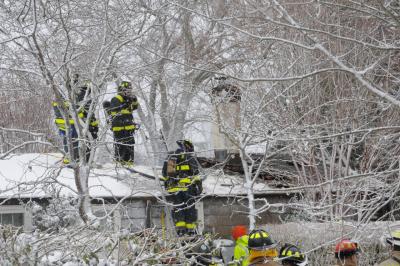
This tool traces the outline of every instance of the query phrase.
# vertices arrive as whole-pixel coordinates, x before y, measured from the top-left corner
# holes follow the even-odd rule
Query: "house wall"
[[[135,198],[124,201],[119,207],[115,209],[117,201],[115,199],[111,200],[106,200],[104,205],[99,202],[93,202],[93,211],[102,217],[104,214],[114,210],[113,214],[111,215],[111,219],[114,225],[112,229],[116,231],[120,229],[127,229],[134,232],[147,228],[155,227],[161,229],[163,224],[168,229],[168,222],[165,218],[165,205],[153,198],[149,197],[147,198]],[[199,226],[200,232],[206,231],[218,234],[222,237],[229,237],[231,232],[231,228],[235,225],[241,224],[248,225],[247,208],[247,201],[241,197],[223,197],[209,196],[204,198],[195,205],[198,211]],[[31,210],[18,203],[14,205],[0,205],[0,213],[24,213],[24,228],[27,232],[33,229],[32,212]],[[279,215],[266,211],[257,219],[257,224],[267,224],[280,223]],[[287,202],[291,196],[277,195],[269,195],[265,197],[269,203],[280,203]],[[39,204],[45,205],[44,201]]]
[[[25,208],[24,206],[20,205],[4,205],[0,206],[0,214],[11,214],[16,213],[14,214],[21,213],[23,214],[23,227],[24,231],[31,231],[33,227],[32,226],[32,210],[29,208]]]
[[[248,225],[248,217],[247,200],[236,198],[231,198],[209,197],[204,200],[204,215],[205,231],[216,233],[223,237],[230,237],[232,227],[239,224]],[[256,220],[257,225],[282,223],[281,222],[278,214],[268,211],[264,211]],[[269,203],[283,203],[288,201],[289,197],[280,195],[268,195],[266,198]],[[261,206],[261,202],[257,202],[256,207],[257,208]]]
[[[210,196],[202,199],[202,201],[196,204],[200,222],[199,227],[201,231],[216,233],[223,237],[229,237],[233,226],[241,224],[248,225],[247,208],[247,201],[238,197],[218,197]],[[161,228],[161,216],[165,209],[163,204],[152,199],[134,199],[126,203],[122,206],[120,211],[121,219],[121,227],[135,231],[150,227]],[[280,223],[279,215],[266,211],[259,216],[256,221],[258,225]],[[288,201],[290,197],[282,195],[268,195],[266,198],[269,203],[283,203]],[[261,207],[258,203],[256,207]],[[164,224],[167,224],[164,218]]]
[[[149,199],[131,199],[123,204],[120,209],[121,221],[121,228],[125,229],[129,229],[131,231],[138,231],[150,226],[149,221],[150,217],[148,213],[150,207],[152,202],[154,205],[154,201]]]

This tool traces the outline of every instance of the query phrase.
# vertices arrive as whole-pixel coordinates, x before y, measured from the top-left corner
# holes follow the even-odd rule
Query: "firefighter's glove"
[[[162,180],[162,184],[165,189],[166,189],[168,188],[169,178],[164,176],[161,176],[160,179],[161,182]]]
[[[98,126],[94,126],[90,125],[89,127],[89,131],[91,134],[93,138],[93,139],[97,139],[98,135],[99,128]]]
[[[203,188],[202,183],[200,176],[194,176],[193,179],[193,185],[195,186],[196,190],[196,194],[199,195],[203,192]]]

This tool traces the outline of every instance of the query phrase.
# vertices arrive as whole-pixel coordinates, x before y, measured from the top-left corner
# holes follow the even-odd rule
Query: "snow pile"
[[[2,184],[0,194],[2,198],[14,197],[21,198],[39,198],[50,197],[56,194],[60,196],[68,197],[77,195],[73,170],[69,168],[61,168],[61,154],[20,154],[5,160],[0,160],[0,184]],[[158,188],[153,180],[145,179],[122,168],[118,168],[111,164],[109,165],[104,165],[102,169],[92,169],[89,178],[89,189],[91,197],[115,197],[119,198],[128,196],[135,197],[146,195],[159,193]]]

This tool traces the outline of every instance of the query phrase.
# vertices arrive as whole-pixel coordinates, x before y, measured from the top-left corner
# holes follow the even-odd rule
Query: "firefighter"
[[[343,239],[345,240],[342,240],[336,245],[335,250],[336,265],[339,266],[357,266],[358,264],[358,254],[360,251],[358,247],[358,243],[354,241],[347,239]]]
[[[192,142],[188,140],[177,140],[178,148],[174,154],[169,155],[167,159],[164,163],[162,172],[163,176],[164,186],[169,194],[167,198],[174,206],[172,211],[172,215],[175,225],[176,232],[180,236],[185,235],[193,235],[196,233],[197,213],[195,206],[196,197],[200,195],[202,191],[202,184],[199,174],[199,170],[196,158],[194,156],[194,148]]]
[[[280,260],[281,258],[282,265],[287,266],[304,266],[308,265],[308,259],[306,255],[302,253],[300,249],[297,246],[289,244],[285,244],[280,250],[279,255]]]
[[[276,266],[280,265],[275,261],[278,255],[278,250],[277,252],[276,246],[277,246],[266,231],[262,230],[253,230],[249,235],[248,245],[249,251],[249,256],[248,260],[250,266]]]
[[[235,241],[234,255],[233,258],[237,265],[247,266],[248,265],[248,261],[247,259],[249,254],[248,247],[248,241],[247,228],[243,225],[238,225],[232,228],[232,236]]]
[[[63,161],[64,164],[69,165],[71,157],[75,162],[77,160],[79,155],[78,150],[78,142],[77,138],[78,138],[74,120],[72,118],[69,114],[70,103],[64,100],[61,102],[62,106],[59,105],[59,102],[53,100],[52,104],[55,116],[55,123],[59,131],[59,135],[63,138],[63,147],[65,154]],[[73,152],[69,153],[68,143],[67,139],[68,139],[67,131],[72,140]],[[69,127],[67,124],[67,122],[61,110],[62,109],[67,112]],[[68,127],[68,131],[67,128]]]
[[[118,94],[111,99],[109,111],[111,115],[111,128],[114,134],[115,150],[115,160],[125,166],[132,166],[134,161],[134,143],[135,145],[134,133],[137,128],[133,120],[132,112],[138,108],[138,102],[136,97],[133,93],[131,83],[127,81],[122,81],[118,87]]]
[[[391,258],[388,259],[380,263],[378,266],[400,266],[400,230],[396,230],[392,232],[391,233],[391,237],[387,238],[386,241],[390,246],[391,248]]]
[[[89,109],[92,102],[90,98],[91,90],[90,86],[90,82],[86,81],[84,85],[80,87],[76,88],[77,89],[76,94],[76,107],[78,111],[78,116],[84,123],[89,122],[89,132],[92,138],[92,140],[96,140],[98,137],[99,126],[99,122],[95,116],[93,112],[88,120]],[[88,162],[90,154],[91,145],[87,143],[86,155],[86,159]]]

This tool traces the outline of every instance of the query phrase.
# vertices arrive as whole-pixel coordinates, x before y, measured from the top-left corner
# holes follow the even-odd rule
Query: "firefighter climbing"
[[[199,170],[197,161],[194,155],[194,148],[192,142],[188,140],[179,140],[177,143],[179,147],[174,154],[170,154],[164,163],[162,173],[165,188],[169,194],[167,198],[174,206],[172,211],[172,215],[175,225],[176,232],[179,236],[186,235],[194,235],[196,232],[198,215],[195,207],[196,197],[200,195],[202,191],[202,182],[199,175]]]

